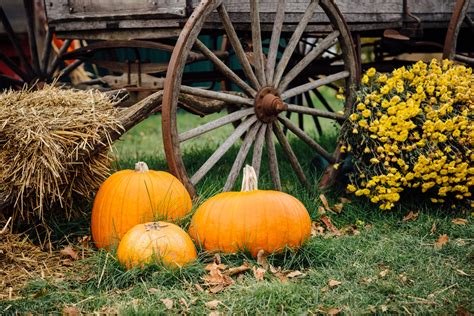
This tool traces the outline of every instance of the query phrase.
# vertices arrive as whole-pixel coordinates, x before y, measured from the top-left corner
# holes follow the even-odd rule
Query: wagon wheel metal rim
[[[170,171],[181,180],[191,195],[196,196],[195,187],[235,143],[244,136],[223,189],[225,192],[232,189],[243,165],[253,146],[252,164],[260,174],[264,146],[268,157],[270,174],[274,188],[278,190],[282,189],[277,156],[274,143],[276,138],[300,182],[309,190],[313,187],[307,178],[299,161],[283,131],[285,127],[331,163],[338,162],[340,154],[337,150],[331,154],[303,130],[294,124],[282,114],[286,112],[330,118],[337,121],[343,121],[350,111],[352,103],[351,84],[355,83],[358,77],[358,68],[351,36],[340,12],[331,0],[311,0],[280,59],[277,61],[277,52],[285,14],[285,0],[279,0],[271,37],[268,56],[265,60],[262,48],[259,5],[257,0],[250,0],[253,56],[257,56],[252,67],[239,40],[238,36],[226,10],[222,0],[203,0],[196,8],[185,25],[178,39],[170,61],[164,87],[162,118],[162,125],[164,148]],[[215,120],[182,133],[178,132],[176,115],[178,98],[180,93],[221,100],[241,108]],[[186,58],[194,48],[207,57],[221,73],[244,91],[245,96],[238,96],[223,92],[182,85],[182,79]],[[180,143],[202,135],[227,124],[231,124],[239,120],[242,121],[229,136],[194,174],[189,177],[181,154]],[[240,77],[197,38],[207,18],[214,10],[218,12],[226,34],[244,73],[244,78]],[[331,112],[285,102],[285,100],[299,94],[303,95],[327,83],[332,83],[338,80],[345,80],[346,98],[343,114]],[[338,39],[343,54],[344,70],[334,74],[288,89],[288,85],[314,60],[333,44]],[[289,71],[287,71],[288,62],[313,15],[318,5],[326,13],[334,29]]]

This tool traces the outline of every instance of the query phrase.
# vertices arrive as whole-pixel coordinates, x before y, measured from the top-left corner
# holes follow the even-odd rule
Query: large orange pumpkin
[[[193,216],[189,230],[190,236],[205,249],[209,251],[218,251],[226,253],[234,253],[240,250],[247,250],[255,257],[260,249],[267,253],[278,252],[286,247],[297,248],[310,236],[311,228],[311,219],[304,205],[294,197],[283,192],[257,189],[257,179],[254,169],[247,165],[244,169],[242,192],[225,192],[212,197],[201,205]]]
[[[195,260],[197,255],[196,250],[192,241],[188,234],[175,224],[164,222],[148,222],[148,223],[136,225],[125,234],[122,239],[117,250],[117,256],[119,261],[129,269],[133,267],[138,266],[155,261],[172,268],[181,267],[190,262]]]
[[[172,220],[185,216],[192,208],[191,198],[185,188],[176,177],[166,172],[149,170],[145,162],[138,162],[133,170],[125,170],[119,171],[110,176],[101,186],[95,198],[92,212],[91,229],[93,239],[97,247],[104,247],[108,248],[113,245],[117,245],[123,235],[131,228],[137,224],[161,219]]]

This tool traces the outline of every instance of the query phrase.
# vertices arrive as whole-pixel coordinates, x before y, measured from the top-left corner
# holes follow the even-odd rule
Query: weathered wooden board
[[[108,20],[118,20],[122,19],[127,20],[151,18],[160,18],[165,16],[182,17],[186,16],[186,0],[143,0],[141,1],[131,0],[46,0],[45,5],[47,12],[48,21],[51,23],[62,21],[95,20],[103,19]]]
[[[155,38],[173,36],[178,33],[186,21],[193,8],[199,4],[200,0],[144,0],[140,1],[126,0],[45,0],[49,24],[55,26],[60,35],[79,38],[108,39],[111,35],[114,39]],[[375,0],[371,1],[355,0],[335,0],[351,29],[357,31],[383,30],[387,28],[397,28],[402,26],[404,21],[403,6],[403,0]],[[424,25],[433,28],[446,28],[452,13],[456,0],[408,0],[408,8],[410,12],[418,17]],[[224,4],[237,30],[250,30],[250,0],[224,0]],[[291,31],[300,20],[310,0],[286,0],[286,9],[284,31]],[[271,31],[275,15],[277,0],[261,0],[259,5],[261,26],[262,32]],[[326,32],[330,30],[328,20],[323,11],[319,8],[311,20],[307,30],[313,32]],[[210,16],[205,26],[208,32],[214,32],[218,29],[222,29],[220,18],[217,13]],[[474,19],[474,0],[468,10],[469,16]]]

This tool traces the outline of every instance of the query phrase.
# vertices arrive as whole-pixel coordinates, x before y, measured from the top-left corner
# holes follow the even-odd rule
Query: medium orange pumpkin
[[[240,250],[248,250],[254,257],[261,249],[266,253],[272,253],[280,251],[286,247],[297,248],[310,236],[311,228],[311,219],[304,205],[294,197],[283,192],[257,189],[257,179],[254,169],[247,165],[244,169],[242,188],[241,192],[225,192],[212,197],[201,205],[193,216],[189,230],[189,235],[207,251],[218,251],[226,253],[234,253]]]
[[[175,224],[159,221],[161,222],[150,222],[136,225],[125,234],[120,242],[117,251],[118,260],[129,269],[133,267],[139,266],[156,261],[170,268],[181,267],[190,262],[195,260],[197,256],[195,247],[191,239],[188,234]]]
[[[133,170],[125,170],[119,171],[110,176],[101,186],[95,198],[92,212],[91,229],[93,240],[98,248],[104,247],[108,248],[113,245],[117,245],[121,238],[129,229],[138,224],[159,219],[174,220],[184,216],[190,211],[192,206],[191,199],[185,188],[176,177],[166,172],[149,170],[145,162],[138,162]]]

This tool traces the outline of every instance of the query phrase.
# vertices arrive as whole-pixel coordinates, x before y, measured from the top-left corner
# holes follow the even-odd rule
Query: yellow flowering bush
[[[391,209],[400,199],[400,194],[408,189],[426,193],[433,203],[449,203],[453,207],[461,202],[474,207],[472,196],[474,184],[474,126],[473,122],[474,110],[474,83],[472,69],[446,60],[441,62],[434,59],[428,64],[420,61],[409,68],[401,67],[388,74],[377,73],[372,67],[363,75],[361,84],[352,113],[342,128],[343,140],[341,151],[351,153],[354,164],[354,171],[351,175],[347,190],[358,196],[365,196],[383,210]]]

